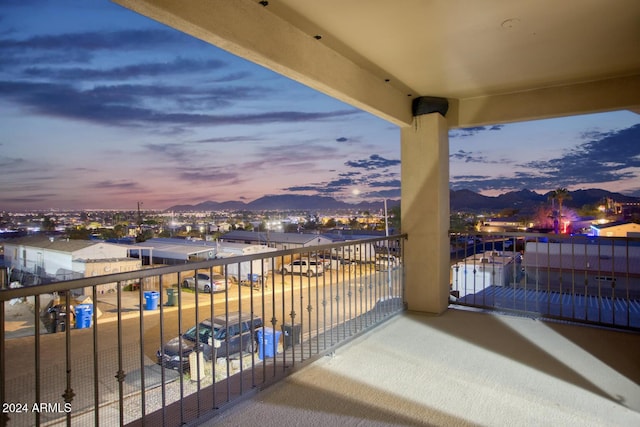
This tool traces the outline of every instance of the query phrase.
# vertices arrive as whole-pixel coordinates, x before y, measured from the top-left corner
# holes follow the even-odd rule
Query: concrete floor
[[[529,318],[456,309],[450,309],[441,316],[430,316],[413,313],[399,315],[336,351],[332,357],[325,357],[301,369],[280,382],[235,405],[209,421],[198,423],[203,426],[381,426],[404,425],[465,426],[640,426],[640,334],[585,326],[541,321]]]

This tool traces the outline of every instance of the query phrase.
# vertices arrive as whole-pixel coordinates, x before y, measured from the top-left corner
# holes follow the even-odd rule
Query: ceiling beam
[[[542,88],[514,93],[477,97],[449,101],[450,107],[446,117],[451,128],[461,128],[550,118],[619,110],[640,111],[640,74],[631,76],[575,84]]]
[[[258,64],[328,95],[401,126],[412,124],[411,99],[405,91],[395,87],[382,76],[377,76],[323,44],[322,40],[314,38],[315,34],[308,34],[268,11],[269,7],[264,7],[254,0],[192,0],[186,1],[164,0],[111,0],[121,5],[185,33],[189,34],[238,56]]]

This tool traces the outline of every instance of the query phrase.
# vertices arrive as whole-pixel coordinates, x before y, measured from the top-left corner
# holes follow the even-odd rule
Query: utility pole
[[[141,229],[142,222],[141,209],[140,207],[143,202],[138,202],[137,205],[138,221],[138,225]]]
[[[140,206],[144,203],[139,201],[137,204],[138,226],[138,235],[139,237],[142,233],[142,225],[143,221],[142,220],[141,210]]]

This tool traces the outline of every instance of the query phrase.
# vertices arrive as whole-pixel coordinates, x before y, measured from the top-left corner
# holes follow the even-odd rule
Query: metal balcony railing
[[[301,363],[332,352],[334,348],[404,309],[403,244],[406,235],[393,236],[162,267],[0,291],[0,392],[2,425],[155,425],[176,426],[213,416],[220,408],[279,379]]]
[[[597,237],[526,233],[492,233],[456,234],[451,233],[451,301],[458,304],[491,309],[523,312],[545,317],[595,324],[626,329],[640,329],[640,238]]]

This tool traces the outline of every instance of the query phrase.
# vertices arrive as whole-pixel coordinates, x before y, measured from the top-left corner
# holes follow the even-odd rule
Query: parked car
[[[179,369],[182,364],[183,370],[189,370],[189,356],[196,348],[196,336],[198,341],[197,345],[205,360],[209,361],[218,357],[225,357],[242,351],[253,353],[258,349],[256,335],[257,331],[264,325],[260,317],[240,312],[234,312],[227,315],[221,315],[212,319],[207,319],[192,327],[180,336],[172,339],[165,344],[163,348],[157,351],[157,359],[159,364],[174,369]]]
[[[311,276],[323,274],[324,272],[323,262],[319,260],[318,261],[302,258],[303,259],[296,260],[290,263],[283,265],[281,269],[282,274],[287,274],[290,272],[298,274],[304,274],[308,276]]]
[[[197,282],[198,289],[205,292],[222,292],[227,290],[227,282],[224,276],[220,274],[214,274],[212,279],[208,273],[197,273],[195,276],[184,279],[183,283],[183,287],[188,288],[195,288]]]

